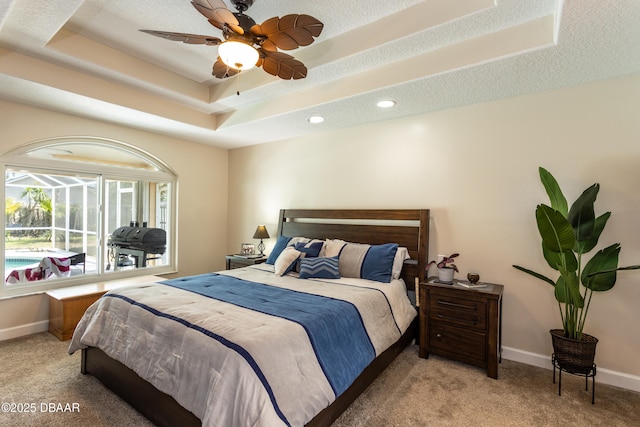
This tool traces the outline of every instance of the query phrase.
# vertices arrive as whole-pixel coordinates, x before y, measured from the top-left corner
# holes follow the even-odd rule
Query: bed
[[[107,294],[89,309],[79,324],[70,347],[70,352],[82,350],[81,371],[94,376],[157,425],[290,425],[329,426],[377,376],[416,336],[416,314],[407,294],[413,291],[416,278],[423,280],[427,261],[429,210],[281,210],[278,227],[278,243],[272,252],[281,254],[268,264],[183,278],[118,290]],[[333,259],[331,269],[346,258],[346,253],[361,261],[361,277],[327,278],[317,265]],[[386,282],[375,279],[395,246],[393,264],[398,267],[398,247],[405,248],[409,256],[393,274],[402,279]],[[296,250],[309,256],[289,265],[293,271],[282,271],[284,254]],[[336,250],[329,242],[340,244],[337,239],[350,245],[340,247],[339,256],[311,254],[320,240],[323,250]],[[312,311],[325,312],[324,320],[308,319]],[[304,310],[288,305],[290,299],[300,300]],[[121,323],[119,316],[128,319],[133,323]],[[330,325],[328,318],[344,323]],[[354,346],[361,341],[363,350]],[[271,346],[271,353],[261,354]]]

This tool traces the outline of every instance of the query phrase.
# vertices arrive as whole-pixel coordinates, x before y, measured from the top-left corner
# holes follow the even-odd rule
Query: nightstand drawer
[[[429,331],[429,342],[431,350],[433,353],[474,365],[484,367],[486,362],[486,334],[455,327],[439,322],[434,321]]]
[[[453,296],[445,295],[434,292],[433,296],[430,300],[430,318],[435,321],[445,322],[462,327],[471,328],[482,331],[486,330],[486,302],[481,300],[465,299]]]
[[[239,262],[236,260],[230,260],[229,262],[228,269],[235,269],[245,267],[248,265],[252,265],[245,262]]]
[[[226,269],[229,270],[239,268],[241,268],[266,262],[267,258],[266,256],[258,257],[252,257],[250,258],[241,256],[233,255],[226,255]]]

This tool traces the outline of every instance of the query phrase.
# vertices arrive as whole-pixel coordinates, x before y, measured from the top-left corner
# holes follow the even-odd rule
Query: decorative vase
[[[573,374],[586,375],[590,373],[594,366],[595,354],[596,346],[598,339],[590,335],[583,333],[581,340],[572,339],[565,336],[563,328],[550,330],[554,352],[553,359],[559,368]]]
[[[438,268],[438,277],[440,282],[448,284],[452,284],[453,282],[453,278],[455,270],[452,268]]]

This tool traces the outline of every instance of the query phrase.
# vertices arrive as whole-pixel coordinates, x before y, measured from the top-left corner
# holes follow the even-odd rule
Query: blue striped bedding
[[[375,357],[375,352],[358,311],[353,304],[341,300],[258,283],[215,273],[211,273],[166,281],[161,283],[263,313],[284,318],[299,324],[306,330],[318,360],[335,394],[340,395]]]
[[[76,330],[69,351],[91,346],[100,348],[109,356],[128,366],[161,391],[171,395],[183,406],[202,420],[204,426],[302,426],[339,396],[374,358],[399,338],[417,314],[408,300],[403,282],[381,283],[361,279],[305,280],[292,276],[278,277],[265,265],[217,273],[205,274],[116,290],[109,293],[88,309]]]

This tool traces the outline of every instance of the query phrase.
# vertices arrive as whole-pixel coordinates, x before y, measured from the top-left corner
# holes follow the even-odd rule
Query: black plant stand
[[[558,380],[559,388],[559,396],[561,396],[561,379],[562,371],[568,372],[573,375],[584,376],[585,378],[585,390],[588,391],[588,378],[591,377],[592,379],[592,404],[596,403],[595,402],[595,386],[596,366],[595,362],[592,366],[588,371],[581,370],[579,371],[568,368],[564,368],[560,366],[554,354],[552,354],[553,374],[553,382],[555,385],[556,367],[559,371]]]

